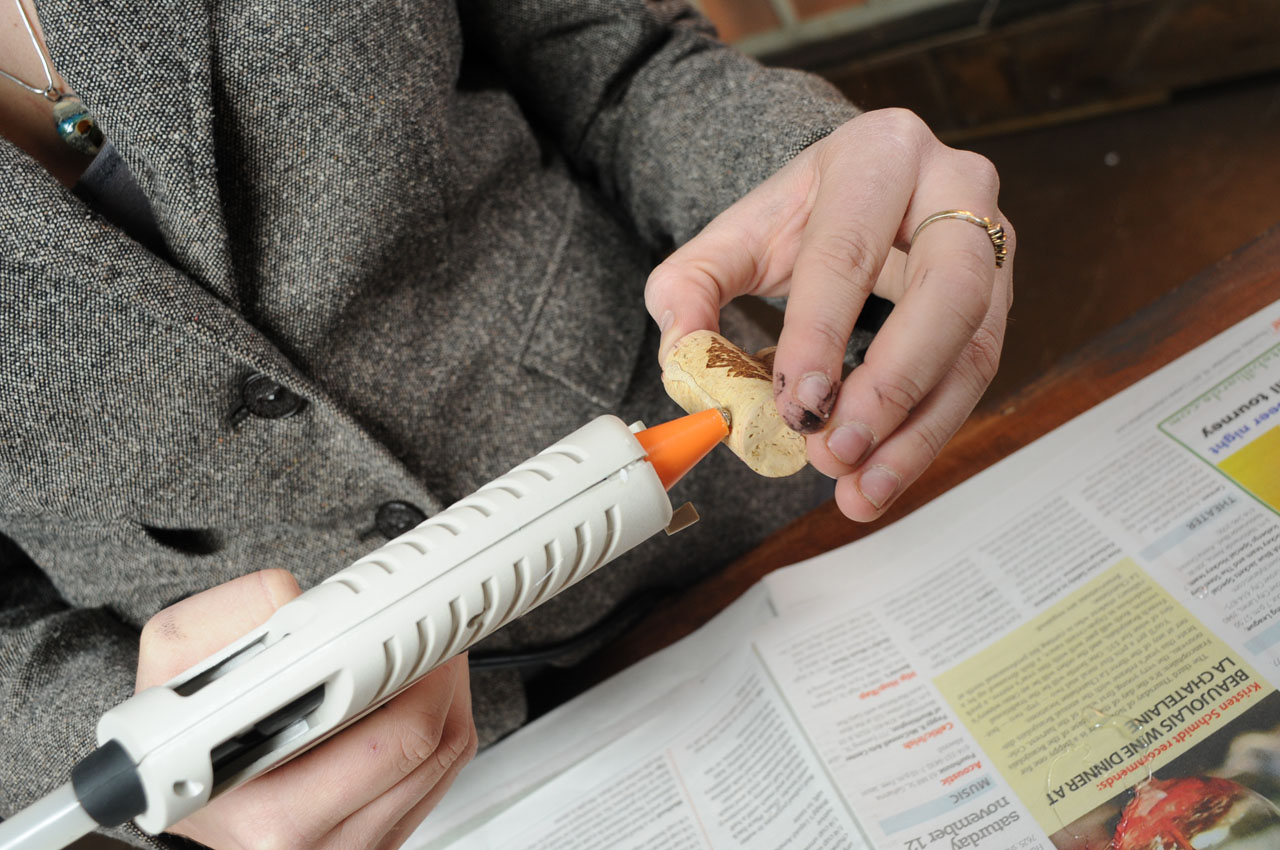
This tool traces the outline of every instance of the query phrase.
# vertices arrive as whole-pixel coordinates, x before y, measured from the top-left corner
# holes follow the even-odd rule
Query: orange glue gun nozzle
[[[728,415],[717,407],[692,414],[640,431],[636,437],[646,451],[649,463],[654,467],[665,489],[669,489],[728,435],[730,426]]]

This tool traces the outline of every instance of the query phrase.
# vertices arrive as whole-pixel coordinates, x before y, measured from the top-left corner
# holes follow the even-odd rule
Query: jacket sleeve
[[[44,574],[8,538],[0,536],[0,816],[8,817],[69,780],[71,767],[95,747],[97,717],[132,694],[139,635],[104,609],[73,609],[65,603]],[[139,843],[141,835],[115,829],[115,837]]]
[[[808,146],[856,115],[858,110],[822,79],[798,71],[766,68],[716,40],[710,26],[684,3],[671,0],[469,0],[461,4],[467,50],[478,47],[490,62],[497,64],[534,124],[554,138],[576,168],[593,177],[607,195],[624,208],[641,234],[660,249],[687,241],[718,213]]]

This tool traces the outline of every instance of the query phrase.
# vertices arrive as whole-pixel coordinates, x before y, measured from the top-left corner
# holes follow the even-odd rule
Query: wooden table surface
[[[830,501],[772,535],[759,547],[676,599],[664,604],[574,672],[581,687],[593,684],[696,630],[770,571],[827,551],[870,534],[905,515],[1280,298],[1280,230],[1280,225],[1228,256],[1062,362],[1014,396],[1001,409],[971,418],[926,472],[878,522],[862,525],[847,520]]]

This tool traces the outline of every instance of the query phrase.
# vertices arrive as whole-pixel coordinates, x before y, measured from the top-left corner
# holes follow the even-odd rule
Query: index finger
[[[805,207],[809,202],[813,157],[807,150],[712,220],[704,229],[665,259],[651,273],[645,288],[646,308],[663,333],[658,357],[661,363],[673,342],[696,330],[718,331],[720,310],[739,295],[768,295],[785,291],[794,257],[799,245]]]
[[[854,120],[820,160],[817,195],[806,225],[792,275],[790,292],[774,364],[774,396],[780,414],[791,428],[806,435],[823,429],[838,397],[845,350],[856,321],[894,243],[915,188],[927,129],[913,114],[895,112],[871,113]]]

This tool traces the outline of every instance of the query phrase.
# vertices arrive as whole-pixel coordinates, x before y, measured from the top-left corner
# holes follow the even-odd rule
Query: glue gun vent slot
[[[462,534],[464,529],[457,521],[442,514],[436,516],[434,524],[445,529],[453,535],[458,536]]]
[[[482,584],[483,600],[481,610],[470,619],[467,624],[470,634],[465,642],[469,645],[489,632],[493,624],[499,599],[501,595],[498,580],[494,577],[489,577]]]
[[[465,635],[465,627],[470,618],[467,614],[461,597],[455,597],[449,604],[449,633],[446,644],[445,656],[452,656],[461,650]]]
[[[360,583],[349,576],[338,575],[331,578],[330,580],[349,589],[352,593],[357,595],[361,593],[363,589]]]
[[[485,489],[492,489],[506,493],[516,499],[520,499],[526,494],[519,489],[512,483],[507,482],[505,483],[497,484]]]
[[[554,591],[557,584],[558,572],[563,563],[563,556],[559,540],[553,538],[544,548],[546,560],[545,573],[532,583],[537,594],[534,606],[541,605]]]
[[[618,505],[613,505],[605,511],[605,539],[599,555],[587,573],[593,572],[597,569],[609,558],[616,546],[620,537],[621,527],[621,513]]]
[[[393,637],[385,641],[383,645],[384,651],[384,665],[385,669],[384,676],[373,701],[376,702],[389,692],[395,680],[395,674],[399,666],[398,662],[401,654],[397,639]]]
[[[592,544],[592,535],[588,524],[582,523],[574,528],[576,547],[574,563],[563,585],[567,585],[576,581],[582,576],[584,567]]]
[[[569,458],[574,464],[580,464],[586,461],[587,457],[586,453],[578,447],[567,444],[562,444],[551,447],[543,452],[541,456],[555,456],[557,455]]]
[[[415,536],[413,532],[410,533],[401,538],[401,542],[411,548],[420,555],[427,555],[432,551],[432,547],[426,538],[421,536]]]
[[[494,512],[492,507],[484,499],[473,497],[458,503],[457,507],[463,507],[472,509],[479,513],[486,518],[490,517]]]
[[[525,602],[530,589],[530,563],[527,557],[522,557],[512,566],[514,583],[512,591],[510,604],[498,622],[499,628],[509,622],[518,614]]]
[[[526,471],[534,474],[548,482],[554,480],[555,474],[547,469],[542,465],[531,462],[519,468],[519,471]]]
[[[432,626],[430,617],[424,617],[417,621],[416,626],[418,641],[418,657],[414,660],[411,677],[416,677],[423,674],[436,662],[438,655],[436,644],[436,634]]]

